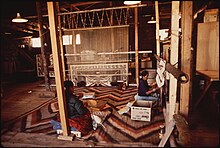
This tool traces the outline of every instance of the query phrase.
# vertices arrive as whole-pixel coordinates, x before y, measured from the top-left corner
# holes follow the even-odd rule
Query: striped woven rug
[[[134,97],[137,92],[137,87],[129,87],[125,90],[120,90],[116,87],[76,87],[75,90],[76,93],[89,92],[95,92],[96,100],[105,100],[107,103],[101,112],[106,115],[103,123],[104,127],[100,125],[90,136],[85,138],[85,140],[91,140],[95,142],[117,143],[124,142],[142,142],[151,143],[156,145],[160,142],[159,135],[159,126],[165,122],[163,116],[162,109],[158,109],[157,112],[152,111],[152,118],[150,122],[144,121],[139,121],[131,120],[131,115],[130,111],[122,115],[118,114],[118,110],[125,106],[128,102],[134,100]],[[52,129],[52,125],[48,122],[57,114],[58,110],[58,106],[57,99],[53,99],[39,108],[28,113],[22,118],[11,123],[9,127],[8,126],[9,130],[32,133],[44,133],[50,135],[56,135],[56,131]]]

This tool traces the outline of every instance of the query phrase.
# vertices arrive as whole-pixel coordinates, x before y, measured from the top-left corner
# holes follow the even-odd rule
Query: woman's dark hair
[[[65,80],[67,81],[64,81],[64,86],[67,90],[68,89],[73,86],[73,82],[69,80]]]
[[[149,72],[145,70],[141,72],[141,76],[144,76],[149,75]]]

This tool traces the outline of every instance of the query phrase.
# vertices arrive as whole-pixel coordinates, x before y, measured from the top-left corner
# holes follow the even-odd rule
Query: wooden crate
[[[219,20],[219,10],[217,9],[207,9],[206,11],[205,9],[204,18],[204,22],[218,22]]]

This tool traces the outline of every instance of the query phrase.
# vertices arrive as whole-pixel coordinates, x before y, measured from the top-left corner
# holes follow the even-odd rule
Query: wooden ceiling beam
[[[91,2],[78,2],[78,3],[71,4],[71,6],[75,6],[76,7],[76,6],[91,5],[91,4],[98,4],[98,3],[103,3],[107,1],[91,1]],[[108,2],[108,1],[107,2]]]
[[[83,10],[86,10],[96,4],[92,4],[88,6]]]
[[[85,8],[83,9],[86,10],[90,7],[94,5],[99,3],[103,3],[103,1],[97,1],[91,2],[93,1],[89,2],[81,2],[73,4],[70,4],[70,5],[74,10],[79,11],[81,10],[76,6],[79,6],[90,5]]]
[[[75,6],[71,5],[72,8],[77,11],[80,11],[80,9]]]
[[[35,33],[34,32],[27,29],[21,28],[23,27],[19,27],[12,25],[9,27],[13,30],[17,30],[15,31],[22,32],[31,34]]]

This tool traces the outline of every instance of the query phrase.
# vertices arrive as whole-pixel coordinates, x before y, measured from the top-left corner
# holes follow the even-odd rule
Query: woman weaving
[[[67,106],[67,110],[69,121],[69,126],[71,127],[71,131],[80,131],[82,135],[86,135],[91,131],[93,130],[92,121],[91,115],[89,110],[85,107],[83,103],[77,96],[73,94],[74,90],[73,82],[71,81],[65,81],[64,83],[66,100]],[[53,124],[53,128],[57,130],[57,129],[61,129],[60,118],[55,119],[57,120],[51,120],[51,124]]]
[[[141,75],[142,77],[139,82],[138,90],[138,94],[135,96],[135,100],[143,100],[156,102],[160,99],[158,97],[152,96],[152,93],[154,93],[159,89],[160,89],[159,87],[155,87],[156,83],[156,82],[151,84],[147,84],[149,83],[147,82],[149,74],[148,71],[144,70],[146,71],[142,71]]]

